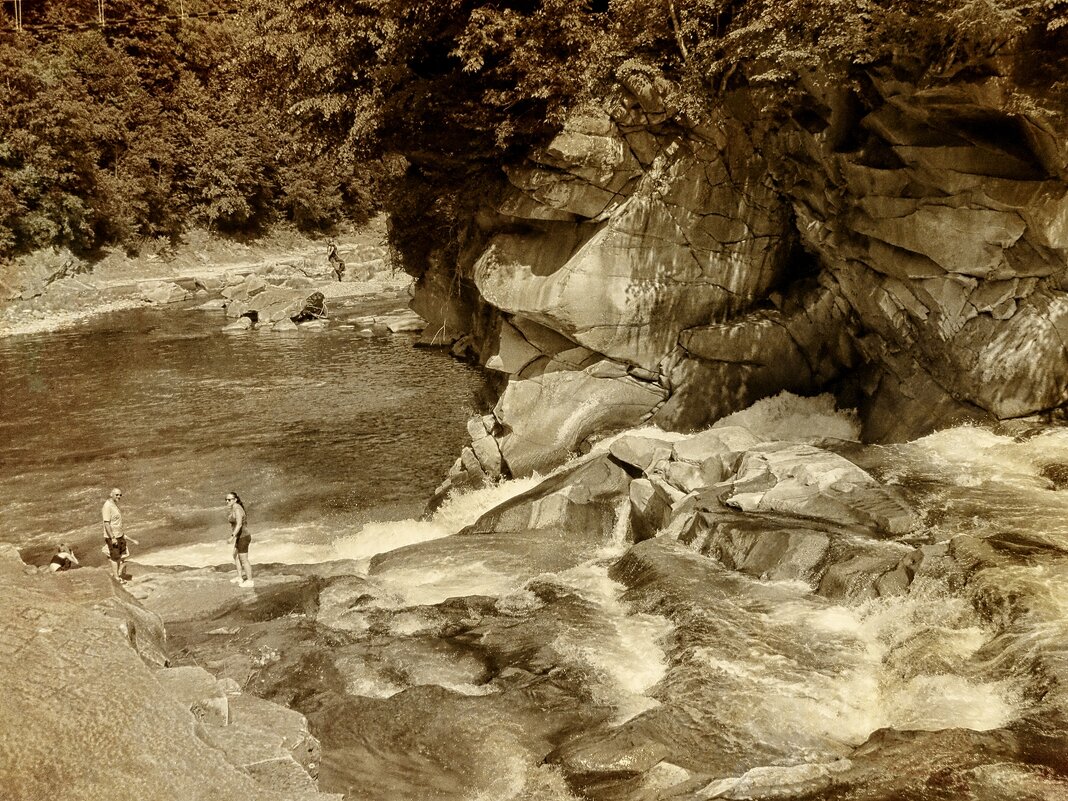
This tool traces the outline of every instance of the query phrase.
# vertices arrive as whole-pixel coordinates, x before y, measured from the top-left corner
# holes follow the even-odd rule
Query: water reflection
[[[466,418],[475,411],[482,374],[440,352],[414,349],[409,336],[362,337],[348,325],[283,337],[266,330],[228,337],[218,332],[225,319],[216,313],[147,309],[110,314],[72,331],[0,340],[0,380],[4,387],[0,423],[0,541],[16,542],[97,536],[99,506],[108,486],[123,486],[128,520],[143,553],[184,542],[224,538],[219,510],[224,492],[235,487],[247,499],[253,532],[261,538],[277,527],[301,528],[312,545],[356,530],[367,520],[415,516],[461,448]]]

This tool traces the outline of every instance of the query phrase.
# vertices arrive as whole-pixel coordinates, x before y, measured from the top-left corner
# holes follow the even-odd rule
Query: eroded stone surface
[[[262,783],[201,736],[206,729],[226,730],[224,711],[231,701],[206,673],[173,675],[144,661],[130,644],[137,617],[122,620],[100,612],[101,603],[135,607],[135,601],[96,568],[83,568],[59,575],[27,570],[10,547],[0,554],[0,610],[6,623],[0,636],[0,685],[5,701],[0,706],[0,783],[7,798],[22,801],[50,798],[75,801],[105,798],[261,799],[303,801],[336,797],[319,795],[312,783],[295,790],[270,782]]]
[[[866,439],[906,439],[964,420],[1008,419],[1062,407],[1068,399],[1068,322],[1068,192],[1065,147],[1052,133],[1060,118],[1037,96],[1018,106],[995,77],[933,88],[874,77],[871,95],[860,99],[811,75],[801,83],[807,96],[796,119],[766,119],[760,91],[742,91],[725,98],[719,112],[697,127],[671,106],[669,81],[653,75],[627,78],[601,109],[577,112],[552,145],[511,172],[511,200],[479,218],[480,242],[457,268],[476,286],[482,302],[662,382],[668,391],[653,420],[669,430],[694,431],[783,389],[807,395],[831,390],[859,410]],[[549,372],[586,370],[505,326],[499,347],[488,341],[483,354],[516,385]],[[512,428],[524,414],[541,422],[543,393],[507,389]],[[581,415],[588,394],[553,395],[557,418]],[[566,451],[551,437],[525,446],[549,464]],[[624,415],[604,414],[597,427],[618,428]]]

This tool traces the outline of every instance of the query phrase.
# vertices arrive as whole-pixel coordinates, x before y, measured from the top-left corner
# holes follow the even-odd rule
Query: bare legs
[[[239,553],[235,546],[232,553],[232,559],[235,565],[238,580],[243,583],[252,580],[252,573],[249,558],[247,553]]]
[[[250,581],[252,580],[252,573],[249,558],[247,553],[238,553],[239,567],[239,572],[242,576],[243,580]],[[241,572],[241,568],[243,568],[243,573]]]

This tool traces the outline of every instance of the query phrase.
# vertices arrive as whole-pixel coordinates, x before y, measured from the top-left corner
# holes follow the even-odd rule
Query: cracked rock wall
[[[1007,419],[1058,409],[1068,401],[1068,153],[1063,138],[1063,105],[1032,96],[996,77],[922,88],[869,74],[862,92],[810,79],[792,107],[770,104],[768,93],[741,90],[725,98],[716,118],[695,126],[671,106],[672,86],[661,78],[634,78],[603,104],[578,111],[549,145],[506,173],[471,225],[471,243],[458,264],[436,264],[417,284],[417,307],[447,306],[449,326],[478,333],[481,360],[507,380],[488,430],[504,459],[491,469],[517,475],[548,468],[605,431],[651,421],[667,429],[692,431],[783,389],[802,394],[832,391],[860,411],[867,440],[909,439],[958,421]],[[436,297],[449,284],[467,287],[464,308]]]

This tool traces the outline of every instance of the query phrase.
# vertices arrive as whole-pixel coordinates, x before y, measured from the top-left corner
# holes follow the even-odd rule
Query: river
[[[300,561],[370,522],[416,517],[464,444],[465,420],[475,412],[484,381],[480,372],[439,351],[414,348],[411,335],[364,336],[342,320],[324,331],[221,333],[224,318],[217,312],[148,308],[104,314],[69,330],[0,339],[0,540],[26,547],[31,559],[60,541],[69,541],[93,563],[101,541],[100,508],[111,487],[122,487],[125,521],[139,561],[223,562],[227,529],[224,496],[231,489],[243,497],[261,560]],[[396,301],[347,309],[349,315],[383,313],[396,307]]]
[[[361,559],[359,568],[330,569],[309,585],[277,566],[258,572],[254,615],[239,608],[209,627],[195,620],[174,626],[172,642],[185,659],[304,713],[323,747],[320,787],[351,799],[497,801],[708,799],[1068,799],[1065,758],[1068,712],[1068,559],[1068,431],[1024,422],[1003,431],[961,426],[904,445],[839,444],[840,452],[907,499],[917,523],[898,536],[835,529],[824,561],[783,563],[767,574],[731,568],[676,533],[632,545],[625,514],[612,525],[463,531],[481,513],[508,497],[538,507],[537,477],[454,497],[430,519],[419,519],[423,505],[463,444],[466,418],[479,408],[482,374],[437,352],[414,349],[405,336],[365,337],[341,322],[323,332],[220,334],[220,318],[202,312],[139,310],[105,316],[74,330],[0,341],[3,412],[0,427],[0,538],[20,544],[32,562],[58,539],[69,539],[99,563],[99,508],[111,485],[119,486],[141,564],[207,566],[226,562],[224,494],[235,489],[247,504],[257,563]],[[821,579],[830,568],[920,548],[925,556],[907,593],[872,596],[873,572],[856,571],[857,585],[828,593]],[[849,416],[817,409],[803,425],[754,412],[744,424],[762,436],[841,433]],[[139,576],[130,590],[138,597],[191,592],[208,580],[229,587],[225,573],[200,569],[186,591],[181,572]],[[318,596],[300,609],[282,603],[293,585]],[[809,524],[796,518],[780,531],[769,517],[764,541]]]

